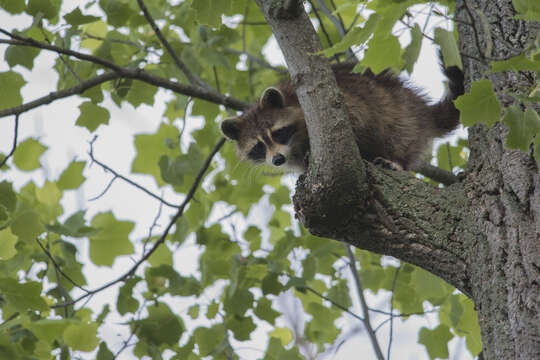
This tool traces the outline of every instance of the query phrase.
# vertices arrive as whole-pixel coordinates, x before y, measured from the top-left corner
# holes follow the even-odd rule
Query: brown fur
[[[453,100],[463,93],[463,75],[459,69],[453,67],[444,70],[449,80],[449,93],[445,99],[434,105],[427,105],[427,99],[416,91],[404,85],[402,81],[390,72],[373,75],[369,70],[362,74],[351,74],[353,64],[336,64],[333,68],[338,84],[344,95],[357,144],[363,158],[372,161],[378,158],[383,158],[398,164],[405,169],[414,169],[423,159],[425,152],[435,137],[441,136],[456,128],[459,123],[459,111],[454,107]],[[267,162],[277,164],[276,156],[285,155],[285,162],[279,164],[301,171],[305,170],[304,157],[309,148],[309,141],[304,118],[294,89],[290,81],[285,81],[275,86],[278,91],[265,91],[260,101],[239,117],[225,120],[222,124],[222,131],[229,138],[236,141],[239,154],[244,158],[249,158],[248,154],[258,142],[262,142],[265,152],[265,159],[257,158],[256,162]],[[296,124],[296,131],[286,145],[277,144],[273,138],[273,131],[289,124]]]

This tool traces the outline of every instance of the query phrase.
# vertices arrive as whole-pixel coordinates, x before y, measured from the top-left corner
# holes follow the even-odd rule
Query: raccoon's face
[[[304,171],[304,158],[309,146],[306,126],[301,109],[298,104],[288,105],[284,96],[279,89],[271,87],[264,91],[259,104],[239,117],[225,119],[221,124],[221,130],[226,137],[236,142],[239,155],[244,159],[247,159],[255,163],[265,163],[277,167],[285,167],[300,172]]]

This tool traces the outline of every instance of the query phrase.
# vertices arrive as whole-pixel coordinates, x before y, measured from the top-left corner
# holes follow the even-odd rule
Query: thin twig
[[[394,297],[394,293],[395,287],[397,283],[397,279],[401,268],[401,264],[400,266],[396,268],[394,276],[392,283],[391,292],[392,293],[390,301],[390,321],[389,338],[387,350],[387,356],[386,360],[390,360],[391,347],[393,338],[393,313],[394,307],[393,303]]]
[[[322,18],[321,18],[317,9],[312,0],[309,0],[312,10],[319,22],[319,24],[324,35],[328,43],[328,44],[329,47],[333,46],[333,42],[332,42],[330,37],[324,25]]]
[[[355,318],[363,322],[365,321],[365,319],[349,310],[349,309],[338,303],[318,292],[312,288],[310,287],[303,287],[307,290],[311,292],[321,298],[327,301],[328,301],[334,306],[349,314]]]
[[[153,19],[146,6],[143,0],[136,0],[145,17],[148,22],[154,31],[156,35],[169,54],[172,58],[177,67],[182,71],[188,80],[192,85],[196,85],[200,86],[204,88],[210,88],[208,84],[207,84],[189,70],[187,66],[181,61],[170,44],[165,38]]]
[[[0,163],[0,169],[6,164],[8,160],[14,153],[16,149],[18,140],[18,134],[19,118],[20,114],[16,114],[15,116],[14,127],[14,132],[12,149],[10,151],[4,158]]]
[[[53,308],[58,308],[72,305],[92,295],[102,291],[112,286],[124,281],[134,274],[141,264],[145,262],[157,249],[160,245],[164,243],[171,229],[183,214],[185,208],[193,197],[205,173],[214,157],[221,148],[225,142],[225,138],[221,138],[207,158],[205,162],[199,171],[183,202],[179,207],[177,212],[171,219],[165,230],[149,251],[142,256],[127,272],[113,280],[69,302],[50,306]]]
[[[88,199],[88,201],[93,201],[97,200],[103,196],[104,196],[106,192],[110,189],[115,180],[119,177],[115,176],[113,176],[113,177],[107,185],[102,192],[94,197]]]
[[[37,237],[36,241],[42,250],[47,256],[51,261],[55,269],[67,280],[74,286],[79,289],[87,293],[89,292],[88,290],[83,287],[79,285],[66,274],[64,273],[52,255],[49,251],[41,242]]]
[[[121,179],[133,186],[144,192],[150,196],[156,199],[167,206],[175,208],[179,208],[180,206],[171,203],[163,199],[159,196],[153,193],[144,187],[138,184],[126,177],[120,174],[111,168],[95,158],[93,151],[93,145],[97,138],[98,137],[94,137],[90,143],[90,148],[89,155],[92,161],[97,164],[105,170],[111,173],[116,177]]]
[[[243,55],[247,56],[249,60],[251,60],[261,66],[265,68],[267,68],[277,72],[281,74],[288,74],[287,70],[281,67],[279,67],[273,66],[264,60],[246,52],[245,51],[241,51],[230,48],[225,48],[225,52],[232,54],[239,55]]]
[[[369,310],[363,291],[363,287],[360,279],[358,275],[358,271],[356,267],[356,260],[353,253],[352,249],[350,245],[344,244],[346,248],[349,260],[349,264],[351,271],[355,284],[364,316],[363,322],[369,337],[378,360],[384,360],[383,354],[370,321]]]

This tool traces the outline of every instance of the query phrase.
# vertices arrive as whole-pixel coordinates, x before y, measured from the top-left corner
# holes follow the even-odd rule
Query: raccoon
[[[362,74],[351,73],[354,64],[343,63],[332,66],[338,85],[343,93],[356,142],[363,158],[372,162],[380,160],[384,163],[397,164],[397,169],[413,170],[423,162],[426,150],[430,147],[433,138],[442,136],[455,129],[459,123],[459,112],[453,104],[453,100],[464,93],[463,74],[458,67],[442,68],[448,80],[448,93],[442,101],[432,105],[428,105],[428,99],[389,71],[374,75],[369,69]],[[277,167],[284,167],[297,172],[304,172],[306,168],[306,155],[309,150],[309,139],[303,113],[291,81],[287,80],[265,90],[257,103],[238,117],[228,118],[222,121],[221,130],[225,137],[236,142],[238,152],[240,157],[256,163],[265,163]]]

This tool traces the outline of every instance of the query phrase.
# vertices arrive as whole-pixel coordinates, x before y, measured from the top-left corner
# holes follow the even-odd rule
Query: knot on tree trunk
[[[367,185],[357,173],[359,169],[343,170],[339,172],[340,176],[329,178],[323,176],[311,167],[306,175],[301,175],[297,181],[295,194],[293,200],[296,215],[301,222],[312,234],[335,238],[340,238],[346,234],[348,228],[353,224],[363,215],[359,209],[368,209],[368,196]]]

